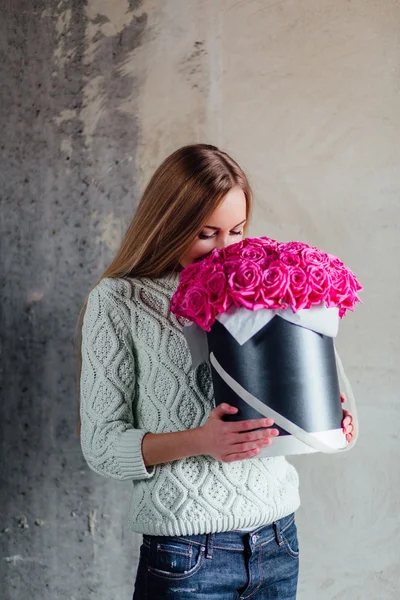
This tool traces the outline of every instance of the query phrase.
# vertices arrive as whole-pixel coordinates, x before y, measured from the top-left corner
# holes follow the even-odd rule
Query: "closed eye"
[[[211,235],[199,234],[199,236],[197,236],[201,239],[210,239],[216,236],[216,233]],[[243,230],[242,230],[238,232],[230,232],[232,236],[233,235],[241,235],[243,234]]]

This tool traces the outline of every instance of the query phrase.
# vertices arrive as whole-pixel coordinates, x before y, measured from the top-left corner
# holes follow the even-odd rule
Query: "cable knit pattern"
[[[208,455],[194,456],[148,467],[144,463],[142,452],[142,439],[146,432],[159,433],[191,429],[205,424],[215,405],[210,364],[208,360],[193,370],[190,352],[182,331],[186,319],[175,316],[169,309],[171,298],[179,282],[179,274],[170,272],[159,278],[104,278],[90,291],[82,329],[81,421],[81,443],[83,454],[90,468],[99,474],[121,480],[132,480],[133,487],[127,527],[135,532],[153,535],[188,535],[237,529],[248,529],[271,523],[291,513],[300,506],[297,471],[284,457],[262,458],[255,457],[229,463],[219,461]]]

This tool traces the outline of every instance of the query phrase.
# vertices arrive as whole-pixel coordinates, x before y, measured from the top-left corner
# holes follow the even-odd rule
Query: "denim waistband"
[[[177,536],[181,542],[186,542],[189,544],[197,544],[204,547],[206,551],[206,557],[211,558],[213,548],[219,548],[235,550],[243,550],[249,546],[253,547],[263,545],[268,543],[275,539],[279,545],[283,544],[282,534],[294,521],[295,517],[294,513],[289,515],[268,525],[261,526],[253,530],[248,532],[237,530],[213,533]],[[165,536],[143,534],[143,541],[148,545],[152,539],[162,543]]]

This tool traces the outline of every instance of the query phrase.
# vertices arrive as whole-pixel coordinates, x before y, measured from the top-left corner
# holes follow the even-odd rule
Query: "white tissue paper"
[[[339,325],[339,309],[335,307],[327,308],[324,303],[307,309],[301,309],[294,314],[290,308],[284,310],[278,309],[261,309],[254,311],[241,307],[231,306],[229,310],[218,315],[217,318],[226,328],[241,346],[266,325],[276,314],[290,322],[333,338],[337,337]],[[203,362],[209,359],[207,332],[193,322],[184,326],[183,331],[191,353],[193,369]]]
[[[240,307],[231,306],[227,312],[219,314],[217,318],[226,328],[241,346],[261,329],[276,315],[292,323],[328,336],[333,338],[337,336],[339,325],[339,309],[336,307],[327,308],[324,304],[319,304],[307,309],[301,309],[295,313],[289,308],[284,310],[278,309],[261,309],[253,311]]]

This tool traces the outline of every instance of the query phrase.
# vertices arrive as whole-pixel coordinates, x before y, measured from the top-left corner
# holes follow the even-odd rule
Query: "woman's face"
[[[238,187],[233,187],[225,196],[220,204],[203,226],[197,237],[180,258],[180,264],[185,267],[197,260],[204,258],[211,253],[214,248],[220,249],[242,240],[243,238],[243,230],[246,220],[246,199],[243,190]]]

